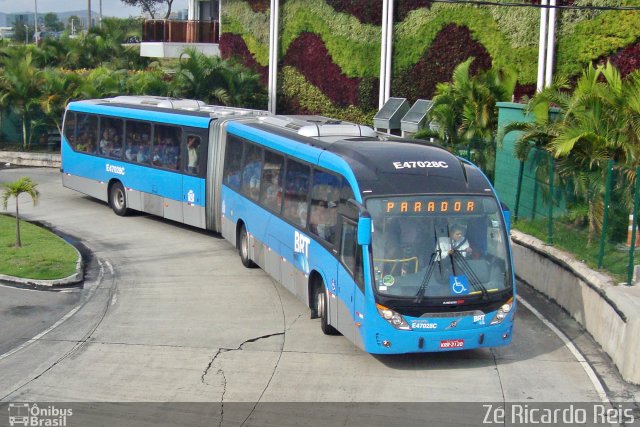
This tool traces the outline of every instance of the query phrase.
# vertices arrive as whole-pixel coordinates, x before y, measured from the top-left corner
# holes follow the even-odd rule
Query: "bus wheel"
[[[249,238],[244,225],[241,228],[239,235],[239,242],[238,247],[239,255],[241,259],[243,265],[247,268],[255,268],[256,264],[250,259],[249,252]]]
[[[337,335],[338,331],[334,327],[329,324],[328,315],[328,293],[323,283],[321,282],[317,289],[316,296],[316,309],[318,317],[320,317],[321,321],[321,329],[324,334],[329,335]]]
[[[116,214],[120,216],[124,216],[128,214],[128,209],[126,203],[126,196],[124,188],[120,182],[115,182],[111,187],[109,197],[109,202],[111,207]]]

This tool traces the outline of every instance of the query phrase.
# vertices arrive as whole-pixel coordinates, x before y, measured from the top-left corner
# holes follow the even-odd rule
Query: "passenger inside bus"
[[[383,250],[378,249],[377,253],[384,254],[384,258],[380,260],[384,265],[384,274],[403,275],[414,273],[427,266],[434,251],[435,241],[431,241],[424,236],[432,236],[433,233],[425,233],[425,230],[433,230],[433,221],[427,218],[399,217],[389,219],[387,224],[377,224],[375,228],[385,236]]]

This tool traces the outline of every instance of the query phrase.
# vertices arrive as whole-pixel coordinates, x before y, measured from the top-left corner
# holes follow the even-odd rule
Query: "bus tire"
[[[320,317],[321,321],[321,328],[322,332],[326,335],[336,335],[340,333],[329,323],[327,306],[328,304],[328,293],[323,283],[321,281],[320,284],[317,288],[316,297],[316,309],[318,317]]]
[[[239,232],[238,245],[238,250],[241,261],[243,265],[247,268],[255,268],[257,265],[250,259],[249,250],[249,238],[248,234],[244,225],[243,224]]]
[[[120,216],[124,216],[128,214],[129,209],[127,208],[126,195],[123,185],[119,182],[115,182],[110,188],[109,197],[109,203],[112,209],[116,214]]]

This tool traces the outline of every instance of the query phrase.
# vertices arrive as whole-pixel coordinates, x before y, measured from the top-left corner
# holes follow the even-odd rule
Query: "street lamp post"
[[[75,24],[75,18],[71,18],[71,34],[72,36],[75,35],[75,27],[74,22]]]
[[[38,31],[38,17],[37,0],[34,0],[35,4],[35,14],[34,19],[35,17],[34,24],[34,39],[37,46],[38,43],[39,36]]]
[[[28,25],[24,24],[25,30],[25,45],[28,44],[28,37],[29,29]]]

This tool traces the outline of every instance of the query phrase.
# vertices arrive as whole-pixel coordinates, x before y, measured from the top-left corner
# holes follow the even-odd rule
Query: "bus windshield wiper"
[[[453,264],[453,257],[459,264],[460,268],[464,274],[468,277],[473,288],[477,290],[481,291],[483,298],[486,299],[488,298],[488,292],[486,288],[482,283],[473,269],[469,264],[463,255],[458,250],[454,250],[451,256]]]
[[[413,303],[420,303],[423,298],[434,270],[436,263],[435,261],[439,251],[434,251],[431,256],[428,267],[426,271],[422,281],[419,289],[415,296],[417,296]]]

